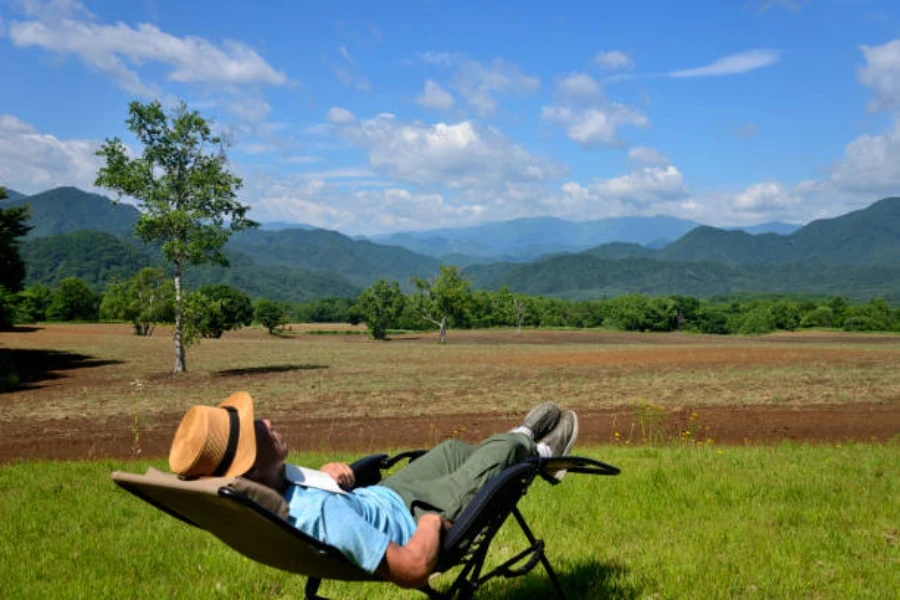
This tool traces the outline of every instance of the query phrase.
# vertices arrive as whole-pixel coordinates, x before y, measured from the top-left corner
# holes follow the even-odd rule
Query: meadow
[[[0,572],[6,598],[114,598],[301,597],[304,579],[251,563],[202,532],[192,530],[115,488],[108,477],[112,470],[142,471],[149,465],[165,468],[164,450],[181,412],[195,402],[213,403],[238,388],[252,391],[259,411],[285,421],[294,461],[314,466],[336,458],[350,460],[370,450],[403,449],[452,435],[474,439],[488,427],[505,427],[539,400],[553,399],[585,415],[579,452],[620,466],[619,477],[570,476],[557,488],[537,481],[519,506],[547,549],[571,598],[892,598],[900,596],[900,434],[900,336],[816,332],[754,337],[547,331],[451,331],[444,347],[428,334],[404,335],[382,344],[357,333],[309,335],[309,327],[296,326],[277,339],[250,328],[190,348],[187,375],[171,378],[171,341],[162,327],[152,338],[135,338],[126,325],[51,325],[0,334],[0,346],[23,367],[20,388],[0,394]],[[873,439],[821,420],[829,435],[795,440],[726,439],[706,414],[734,414],[747,421],[761,414],[795,415],[798,422],[839,409],[887,432]],[[551,593],[540,567],[523,580],[493,582],[478,598],[543,598]],[[333,598],[423,598],[387,585],[325,583],[320,593]],[[507,527],[492,547],[494,558],[513,552],[522,533]],[[309,422],[322,434],[315,441],[299,434]],[[677,428],[669,429],[661,415],[682,414]],[[616,421],[615,414],[633,415],[638,429]],[[352,422],[355,433],[344,437],[341,426]]]

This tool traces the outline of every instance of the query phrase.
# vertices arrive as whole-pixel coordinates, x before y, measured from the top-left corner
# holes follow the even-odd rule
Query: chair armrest
[[[355,461],[349,465],[354,474],[355,483],[354,488],[371,486],[379,483],[382,478],[382,471],[389,469],[402,460],[407,459],[411,462],[425,453],[425,450],[413,450],[400,453],[393,456],[385,454],[375,454],[364,457]]]
[[[384,463],[388,458],[388,454],[374,454],[362,458],[355,461],[349,465],[354,474],[355,483],[354,488],[367,487],[379,483],[382,477],[381,472]]]
[[[584,457],[574,456],[554,456],[556,457],[538,458],[536,459],[541,477],[552,483],[558,483],[558,481],[552,477],[553,473],[560,470],[565,470],[569,473],[577,473],[595,475],[603,475],[612,476],[620,474],[620,469],[612,465],[596,460]]]

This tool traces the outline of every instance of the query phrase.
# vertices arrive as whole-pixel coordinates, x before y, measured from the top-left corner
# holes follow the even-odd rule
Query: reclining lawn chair
[[[208,478],[189,480],[151,468],[143,475],[121,472],[112,472],[112,478],[119,486],[167,513],[189,524],[206,530],[248,558],[272,567],[307,576],[305,600],[322,600],[317,594],[322,579],[353,581],[385,581],[378,576],[369,574],[353,564],[336,549],[304,534],[288,523],[288,504],[278,493],[267,487],[240,477]],[[615,476],[620,471],[615,467],[585,457],[568,457],[532,458],[508,467],[488,482],[466,507],[443,538],[436,572],[443,572],[461,565],[462,569],[446,591],[440,592],[427,584],[420,590],[432,599],[470,599],[482,584],[498,576],[509,578],[525,575],[541,562],[559,597],[565,597],[555,572],[545,555],[543,541],[535,537],[516,505],[538,475],[558,484],[549,474],[561,469],[574,473]],[[482,571],[491,541],[511,513],[529,542],[528,547],[484,575]],[[382,473],[403,459],[414,460],[425,451],[410,451],[390,457],[384,454],[368,456],[352,464],[357,486],[374,485],[382,479]]]

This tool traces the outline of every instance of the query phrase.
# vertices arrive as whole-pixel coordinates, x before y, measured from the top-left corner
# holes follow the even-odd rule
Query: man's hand
[[[346,463],[328,463],[319,468],[321,471],[331,476],[340,487],[346,490],[351,490],[355,483],[355,478],[352,469]]]

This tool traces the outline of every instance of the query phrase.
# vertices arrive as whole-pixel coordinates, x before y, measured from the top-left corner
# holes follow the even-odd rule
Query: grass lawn
[[[547,552],[572,598],[898,598],[900,589],[900,442],[883,445],[732,447],[670,445],[658,447],[605,447],[579,452],[621,466],[623,474],[613,478],[570,475],[559,487],[537,481],[520,505],[536,534],[547,541]],[[26,462],[0,467],[0,577],[5,598],[299,598],[306,579],[253,564],[204,533],[190,528],[115,488],[107,476],[114,469],[142,471],[149,465],[164,467],[164,462]],[[543,598],[551,591],[540,568],[524,579],[492,583],[477,598]],[[320,593],[333,598],[424,598],[386,584],[347,584],[325,582]],[[513,550],[521,535],[516,528],[506,527],[491,549],[495,558]],[[293,455],[291,460],[315,466],[335,456]]]

